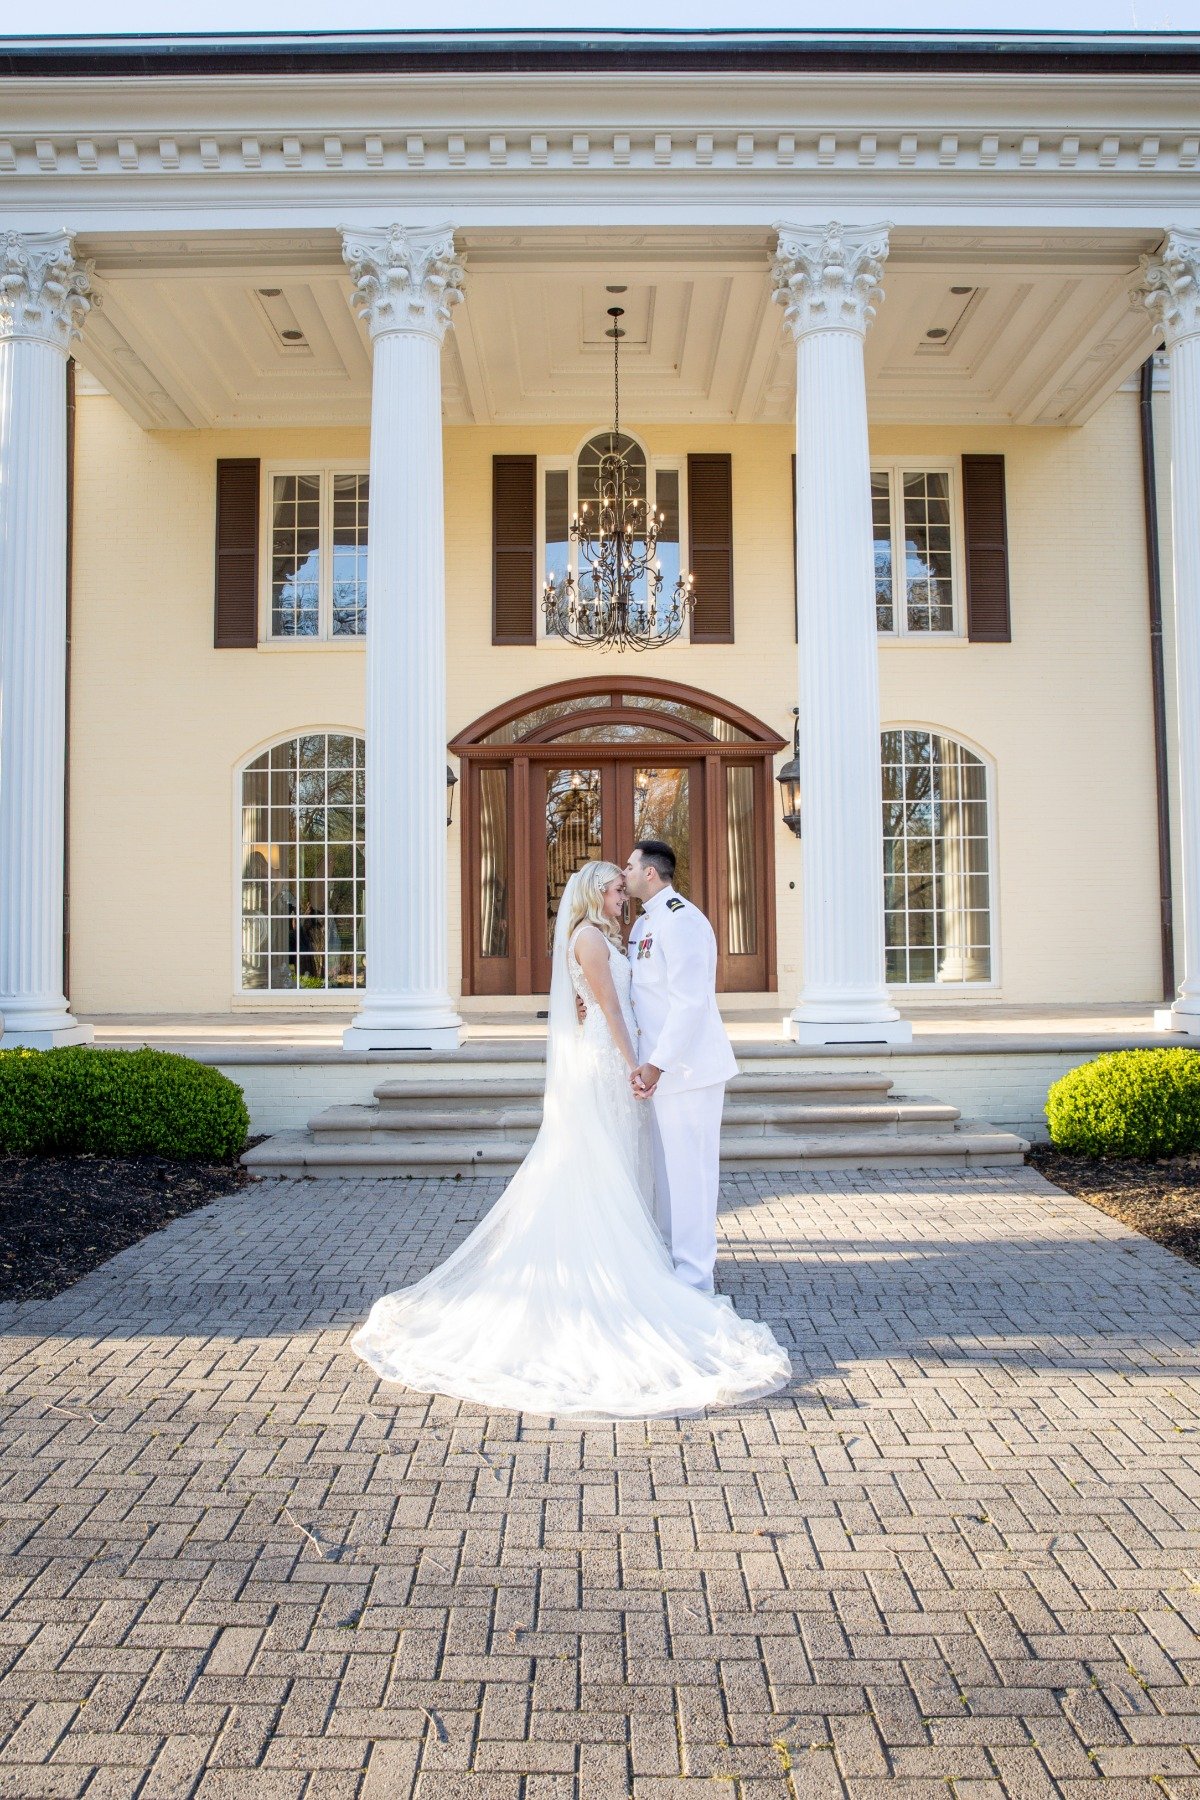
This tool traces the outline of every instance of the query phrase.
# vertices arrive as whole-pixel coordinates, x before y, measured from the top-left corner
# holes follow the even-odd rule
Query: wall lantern
[[[454,791],[459,780],[448,763],[446,769],[447,819],[447,828],[452,823],[454,796]]]
[[[800,769],[798,747],[798,728],[799,708],[793,707],[794,720],[792,756],[779,772],[776,778],[779,784],[784,824],[798,839],[801,835],[801,812]]]

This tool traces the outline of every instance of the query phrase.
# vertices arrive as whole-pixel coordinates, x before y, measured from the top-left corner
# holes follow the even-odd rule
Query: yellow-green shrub
[[[1070,1071],[1050,1088],[1045,1109],[1052,1143],[1060,1149],[1092,1155],[1155,1158],[1200,1148],[1200,1052],[1180,1047],[1123,1051],[1105,1054]]]
[[[116,1155],[159,1154],[223,1160],[235,1156],[245,1144],[249,1121],[241,1089],[216,1069],[175,1054],[144,1048],[132,1051],[68,1046],[49,1050],[0,1049],[0,1150],[16,1152],[86,1151]]]

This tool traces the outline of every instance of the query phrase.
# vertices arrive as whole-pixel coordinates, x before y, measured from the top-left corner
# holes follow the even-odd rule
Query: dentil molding
[[[391,227],[362,230],[342,226],[343,258],[353,271],[353,305],[374,338],[392,332],[414,332],[444,338],[453,307],[463,299],[464,263],[455,251],[452,227],[448,224],[430,229],[409,229],[395,223]]]
[[[888,251],[889,227],[885,224],[864,228],[847,228],[834,222],[814,229],[785,224],[777,225],[778,244],[772,267],[773,299],[784,307],[786,323],[796,340],[812,332],[831,329],[850,330],[864,336],[883,294],[880,277]]]
[[[95,298],[91,290],[92,265],[76,259],[72,234],[66,230],[53,232],[5,232],[0,247],[0,340],[42,341],[65,353],[78,334]]]
[[[1145,279],[1138,295],[1163,330],[1168,350],[1183,339],[1200,335],[1200,230],[1171,229],[1158,256],[1139,258]]]
[[[1099,176],[1192,172],[1200,165],[1200,133],[1193,127],[1075,131],[1058,126],[985,129],[951,118],[937,127],[881,128],[878,119],[798,128],[795,119],[738,131],[677,126],[649,130],[643,125],[515,126],[446,130],[444,126],[413,124],[401,132],[352,130],[342,118],[289,133],[253,115],[241,128],[163,136],[138,126],[84,136],[53,130],[0,137],[0,176],[33,183],[150,178],[158,191],[168,175],[186,184],[220,175],[277,184],[290,178],[422,171],[536,179],[547,171],[584,169],[599,174],[630,168],[695,178],[804,171],[839,172],[857,177],[870,169],[914,180],[985,172],[993,178],[1016,175],[1045,182],[1068,176],[1073,186]]]

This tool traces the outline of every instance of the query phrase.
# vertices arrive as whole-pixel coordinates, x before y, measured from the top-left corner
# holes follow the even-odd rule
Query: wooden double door
[[[667,757],[641,760],[588,757],[539,763],[530,770],[530,889],[536,917],[531,974],[534,991],[547,991],[550,980],[550,955],[559,903],[569,877],[588,861],[605,860],[623,867],[635,842],[654,837],[668,842],[677,854],[676,887],[706,910],[706,844],[703,758],[681,758],[672,751]],[[630,923],[641,908],[631,902]]]
[[[762,991],[774,988],[773,758],[783,741],[750,715],[684,686],[627,677],[617,681],[585,680],[534,691],[483,717],[450,744],[463,763],[463,992],[469,994],[545,994],[549,989],[551,950],[559,903],[570,876],[587,861],[604,860],[622,867],[636,841],[655,837],[669,842],[677,856],[676,886],[708,914],[718,937],[718,987],[725,991]]]

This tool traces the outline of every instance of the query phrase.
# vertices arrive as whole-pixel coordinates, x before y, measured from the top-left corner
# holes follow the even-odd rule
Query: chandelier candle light
[[[619,343],[625,332],[619,325],[624,309],[615,305],[607,310],[613,324],[606,334],[613,340],[614,418],[608,446],[599,459],[595,502],[584,501],[568,527],[570,540],[580,548],[581,583],[569,572],[558,582],[548,573],[542,594],[547,635],[586,647],[642,650],[668,644],[680,635],[695,605],[692,574],[680,574],[668,600],[662,598],[663,574],[657,552],[658,536],[666,515],[651,508],[647,497],[637,494],[637,483],[619,436]]]

